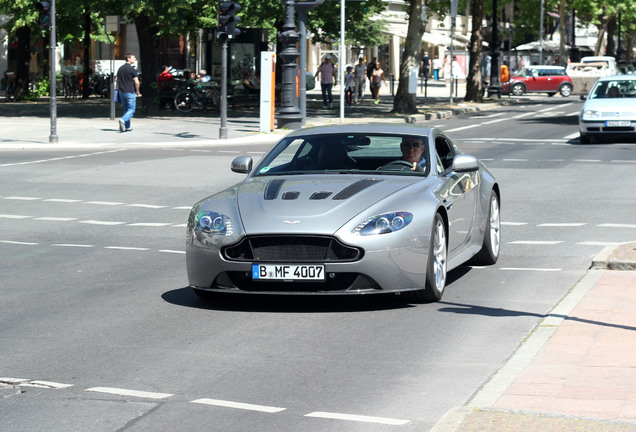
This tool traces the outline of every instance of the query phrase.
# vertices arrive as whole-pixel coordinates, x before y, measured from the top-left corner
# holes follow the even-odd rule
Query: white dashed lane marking
[[[391,418],[368,416],[347,414],[326,412],[313,412],[304,416],[306,417],[323,418],[328,419],[343,420],[360,422],[381,424],[390,425],[397,425],[395,426],[403,425],[409,423],[409,420],[395,419]]]
[[[173,394],[162,393],[141,391],[124,389],[119,388],[99,387],[94,387],[86,390],[86,391],[110,394],[124,396],[144,398],[151,399],[164,399],[173,396]]]
[[[230,408],[246,410],[263,412],[270,413],[275,413],[280,412],[286,410],[286,408],[277,407],[251,404],[236,402],[214,399],[203,398],[201,399],[193,400],[192,403],[210,405]]]

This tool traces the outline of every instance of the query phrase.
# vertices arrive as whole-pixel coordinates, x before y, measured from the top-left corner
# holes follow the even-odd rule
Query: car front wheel
[[[568,97],[571,95],[572,91],[572,86],[569,84],[563,84],[560,88],[559,90],[562,97]]]
[[[439,301],[442,297],[446,282],[447,270],[447,252],[446,229],[445,224],[440,214],[436,213],[431,236],[429,242],[428,261],[427,266],[425,288],[421,290],[409,292],[409,298],[418,302],[430,302]]]
[[[523,95],[524,91],[524,88],[523,84],[521,84],[517,83],[512,86],[512,94],[516,96],[520,96]]]

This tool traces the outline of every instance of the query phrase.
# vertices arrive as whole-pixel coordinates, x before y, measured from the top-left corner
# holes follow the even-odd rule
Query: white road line
[[[505,271],[528,271],[549,272],[555,272],[562,271],[562,269],[560,268],[525,268],[507,267],[503,267],[499,269]]]
[[[138,251],[147,251],[150,249],[148,248],[133,247],[113,246],[106,246],[105,249],[127,250]]]
[[[485,122],[480,123],[483,125],[487,125],[496,123],[509,120],[506,118],[502,118],[504,119],[498,119],[492,120]]]
[[[566,160],[562,159],[539,159],[536,161],[541,162],[563,162]]]
[[[620,228],[636,228],[636,224],[625,224],[609,223],[605,223],[603,224],[598,224],[597,227],[601,227]]]
[[[127,226],[146,227],[160,227],[170,225],[172,225],[172,223],[134,223],[130,224],[125,225]]]
[[[518,226],[528,225],[528,223],[526,222],[501,222],[501,225]]]
[[[567,116],[576,116],[578,117],[580,113],[579,111],[574,111],[576,112],[572,112],[565,115]],[[578,137],[578,132],[577,135]]]
[[[367,416],[347,414],[338,413],[322,412],[313,412],[305,415],[305,417],[323,418],[330,419],[354,421],[360,422],[381,424],[390,425],[397,425],[395,426],[403,425],[409,423],[409,420],[398,419],[381,417]]]
[[[28,242],[13,241],[7,240],[0,240],[0,243],[12,244],[19,245],[37,245],[40,243]]]
[[[491,114],[482,116],[476,116],[470,117],[468,118],[475,119],[484,119],[496,117],[503,115],[505,113],[495,113]]]
[[[251,404],[236,402],[222,400],[203,398],[191,401],[193,403],[209,405],[238,409],[271,413],[275,413],[280,412],[286,410],[286,408],[277,407],[260,405]]]
[[[231,151],[219,150],[218,153],[223,153],[238,154],[241,152],[237,151]]]
[[[575,159],[574,162],[583,163],[597,163],[601,162],[601,160],[595,159],[594,160],[590,159]]]
[[[512,117],[513,119],[517,119],[526,117],[534,114],[534,112],[529,112],[521,114]]]
[[[87,248],[91,248],[95,247],[94,245],[82,244],[53,244],[50,246],[59,247],[70,247]]]
[[[452,129],[447,129],[446,132],[454,132],[469,129],[481,126],[480,124],[471,124],[471,125],[460,127]]]
[[[193,207],[191,206],[180,206],[178,207],[172,207],[172,209],[177,210],[189,210]]]
[[[0,218],[15,219],[25,219],[30,218],[33,216],[21,215],[16,215],[4,214],[0,214]]]
[[[52,198],[50,199],[45,199],[42,201],[49,202],[70,203],[74,203],[81,202],[81,200],[73,199],[60,199]]]
[[[563,107],[560,105],[556,105],[536,111],[540,113],[557,109]]]
[[[171,226],[179,228],[183,228],[187,227],[187,224],[176,224]]]
[[[573,133],[562,138],[568,140],[573,139],[579,137],[579,132],[575,132],[577,133]]]
[[[155,399],[164,399],[173,396],[173,394],[162,393],[141,391],[132,390],[116,388],[100,387],[94,387],[86,390],[86,391],[104,393],[117,395],[124,396],[129,396],[142,398]]]
[[[49,221],[63,221],[63,222],[76,220],[79,218],[61,217],[37,217],[39,218],[34,218],[34,220]]]
[[[503,161],[508,162],[528,162],[528,159],[514,159],[510,158],[512,159],[503,159]]]
[[[624,244],[620,242],[604,242],[586,241],[584,242],[580,242],[575,244],[581,245],[592,246],[616,246]]]
[[[117,206],[125,204],[120,202],[115,202],[97,201],[87,201],[86,204],[100,205],[113,206]]]
[[[587,223],[543,223],[545,224],[540,224],[536,226],[538,227],[577,227],[587,225]]]
[[[554,245],[559,244],[564,242],[562,241],[529,241],[520,240],[516,241],[512,241],[508,243],[510,244],[529,245]]]
[[[88,220],[83,220],[78,222],[80,223],[96,225],[107,225],[109,226],[126,224],[124,223],[126,222],[109,221]]]
[[[0,377],[0,383],[4,384],[13,385],[18,385],[22,383],[27,382],[30,380],[28,379],[17,378],[5,377]]]
[[[7,196],[9,197],[4,197],[1,199],[8,200],[20,200],[29,201],[36,200],[40,200],[43,198],[35,197],[15,196]]]
[[[128,204],[125,206],[131,207],[135,207],[153,209],[159,209],[167,207],[165,206],[156,205],[144,204]]]
[[[636,160],[612,160],[609,162],[614,163],[636,163]]]
[[[180,254],[185,254],[185,251],[169,250],[159,250],[159,252],[167,253]]]
[[[54,389],[62,389],[72,387],[74,386],[71,384],[66,384],[46,381],[32,380],[34,381],[29,381],[18,384],[20,385],[18,386],[25,387],[47,388]]]

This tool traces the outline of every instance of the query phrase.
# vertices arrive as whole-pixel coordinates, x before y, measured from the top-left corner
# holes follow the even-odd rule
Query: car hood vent
[[[279,192],[281,188],[285,182],[285,179],[276,179],[269,182],[265,188],[264,193],[264,200],[275,200],[278,196]]]
[[[383,181],[379,179],[361,179],[350,185],[346,187],[336,194],[332,199],[337,200],[343,200],[352,197],[352,196],[377,183]]]

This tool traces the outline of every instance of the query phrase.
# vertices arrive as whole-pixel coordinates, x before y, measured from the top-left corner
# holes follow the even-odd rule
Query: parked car
[[[526,67],[515,73],[511,74],[509,82],[503,84],[503,89],[504,93],[512,92],[513,95],[519,96],[525,93],[546,93],[550,96],[554,95],[558,92],[564,97],[568,97],[572,92],[573,86],[572,81],[566,72],[566,68],[559,66],[550,66],[535,65]]]
[[[352,295],[396,293],[416,301],[437,301],[442,297],[448,271],[472,259],[478,265],[495,264],[500,248],[500,190],[496,179],[476,157],[461,153],[445,133],[436,128],[387,124],[349,124],[295,130],[283,138],[254,166],[250,156],[240,156],[232,162],[231,171],[248,174],[244,181],[194,204],[187,222],[186,259],[189,284],[201,298],[217,293],[327,295]]]
[[[593,138],[608,137],[621,137],[636,138],[636,75],[617,75],[619,76],[602,77],[597,81],[587,97],[582,96],[585,101],[579,115],[580,143],[589,143]]]

